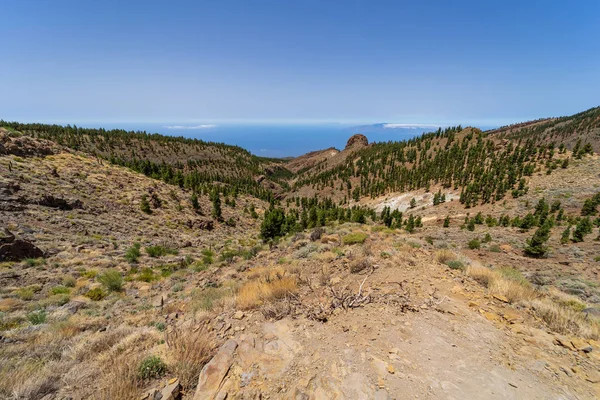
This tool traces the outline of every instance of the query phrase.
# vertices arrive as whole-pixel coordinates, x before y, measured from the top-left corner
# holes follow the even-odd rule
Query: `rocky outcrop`
[[[230,339],[222,346],[210,362],[205,365],[200,374],[198,384],[194,398],[194,400],[211,400],[217,398],[226,398],[218,396],[224,380],[228,373],[234,361],[234,353],[239,344],[234,340]]]
[[[187,222],[187,226],[191,229],[198,229],[202,230],[211,231],[214,229],[214,222],[211,220],[202,220],[198,219],[200,220],[188,220]]]
[[[0,242],[0,261],[20,261],[29,258],[35,258],[44,257],[44,252],[30,242],[22,239],[16,239],[14,235],[5,229],[5,232],[2,236]]]
[[[0,129],[0,155],[13,155],[23,157],[37,157],[55,154],[58,153],[59,149],[57,145],[51,141],[38,139],[27,136],[18,136],[1,127]]]
[[[37,203],[40,205],[47,207],[56,208],[62,210],[68,210],[79,209],[83,208],[83,203],[78,199],[71,201],[61,198],[50,195],[44,195]]]
[[[366,136],[362,134],[355,134],[348,139],[345,149],[348,149],[352,147],[361,147],[366,146],[369,144]]]

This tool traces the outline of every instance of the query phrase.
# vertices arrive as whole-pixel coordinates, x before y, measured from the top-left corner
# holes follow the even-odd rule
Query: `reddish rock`
[[[347,149],[351,147],[360,146],[366,146],[369,144],[366,136],[361,134],[356,134],[352,136],[351,136],[347,142],[345,149],[346,148]]]

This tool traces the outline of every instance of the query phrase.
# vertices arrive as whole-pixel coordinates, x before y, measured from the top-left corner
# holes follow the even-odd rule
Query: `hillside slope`
[[[554,143],[557,149],[561,144],[572,150],[576,148],[582,151],[587,143],[590,145],[594,152],[600,152],[600,107],[595,107],[577,114],[565,117],[544,119],[536,121],[508,126],[486,132],[492,135],[504,139],[533,139],[541,143]],[[576,149],[575,153],[579,153]]]
[[[221,181],[193,180],[194,172],[177,163],[175,154],[192,154],[188,143],[126,135],[136,149],[152,152],[152,160],[131,158],[132,162],[94,156],[86,145],[75,150],[31,132],[25,134],[11,127],[0,130],[0,399],[151,399],[162,398],[202,400],[231,398],[328,399],[476,398],[481,399],[594,399],[600,397],[600,280],[599,155],[557,149],[537,141],[496,136],[473,128],[454,127],[405,142],[371,144],[357,135],[342,152],[316,152],[287,165],[271,160],[245,158],[259,167],[241,167],[253,182],[244,193],[244,177],[235,175]],[[209,148],[207,157],[233,157],[229,148],[220,153]],[[162,165],[171,165],[184,176],[181,183]],[[272,204],[256,198],[258,184]]]

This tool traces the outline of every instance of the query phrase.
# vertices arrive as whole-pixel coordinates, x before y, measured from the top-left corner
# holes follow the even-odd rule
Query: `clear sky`
[[[0,118],[19,121],[104,122],[136,121],[211,122],[244,120],[429,123],[438,124],[468,121],[494,125],[540,117],[571,114],[600,104],[600,0],[583,1],[410,1],[258,0],[172,1],[0,0],[0,52]]]

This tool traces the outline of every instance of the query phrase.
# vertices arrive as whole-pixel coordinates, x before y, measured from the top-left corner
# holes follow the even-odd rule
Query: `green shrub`
[[[138,260],[141,255],[140,251],[140,247],[141,247],[140,243],[135,243],[132,247],[128,249],[125,255],[126,260],[130,263],[134,263]]]
[[[20,288],[15,291],[18,298],[25,301],[29,301],[33,299],[34,295],[34,291],[30,288]]]
[[[479,239],[476,238],[469,241],[468,244],[469,249],[480,249],[481,243]]]
[[[176,249],[172,249],[161,245],[156,245],[154,246],[149,246],[145,248],[146,253],[151,257],[155,258],[164,256],[168,254],[172,254],[175,255],[179,253]]]
[[[364,242],[368,236],[368,235],[362,232],[355,232],[357,233],[353,233],[343,236],[342,240],[344,244],[348,245],[365,243]]]
[[[166,327],[166,324],[163,322],[157,322],[159,321],[155,322],[149,323],[151,324],[149,325],[154,327],[161,332],[165,331]]]
[[[103,299],[107,296],[107,293],[101,288],[100,287],[96,287],[96,288],[90,290],[84,295],[94,301],[99,301]]]
[[[418,242],[412,241],[408,241],[407,243],[410,247],[414,248],[418,248],[417,249],[422,247],[422,245]]]
[[[34,267],[45,264],[46,262],[46,260],[42,258],[28,258],[24,260],[24,261],[27,267]]]
[[[211,264],[213,263],[213,259],[215,254],[212,250],[208,249],[204,249],[201,251],[202,257],[202,262],[207,265]]]
[[[104,285],[109,292],[114,292],[112,291],[118,292],[122,290],[123,281],[123,277],[119,271],[113,269],[109,269],[104,272],[97,277],[97,280],[103,285]]]
[[[61,285],[57,285],[59,286],[56,286],[51,289],[51,293],[54,295],[59,294],[66,294],[70,293],[70,289],[68,287]]]
[[[141,281],[146,282],[148,283],[158,279],[158,278],[152,269],[148,267],[144,268],[143,268],[141,272],[137,275],[137,280]]]
[[[29,322],[33,325],[37,325],[45,323],[47,318],[46,311],[44,310],[38,310],[27,314],[27,318]]]
[[[492,241],[492,238],[490,234],[488,233],[486,233],[484,239],[481,241],[484,243],[488,243]]]
[[[138,367],[138,376],[142,379],[146,379],[159,378],[165,374],[168,366],[164,363],[160,357],[152,355],[145,358],[141,361]]]
[[[208,265],[201,261],[196,261],[191,267],[194,272],[199,272],[204,271],[208,269]]]
[[[82,272],[81,275],[83,277],[89,279],[93,279],[97,276],[98,272],[97,271],[92,269],[93,270],[87,270]]]
[[[501,249],[498,245],[494,244],[494,245],[489,246],[488,250],[491,252],[498,253],[502,252],[501,251]]]
[[[70,300],[70,295],[68,294],[57,294],[47,297],[49,298],[43,299],[40,303],[40,305],[45,307],[54,306],[61,306],[69,302]]]
[[[151,214],[152,212],[151,207],[150,209],[150,204],[148,200],[147,195],[144,194],[142,197],[140,204],[140,207],[141,211],[147,214]]]
[[[464,263],[462,261],[458,260],[450,260],[446,262],[446,264],[447,266],[452,269],[456,269],[463,270],[465,267]]]

